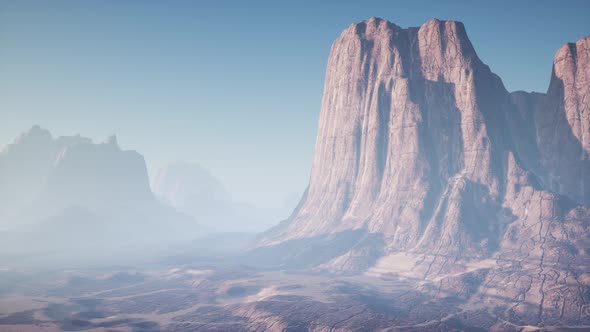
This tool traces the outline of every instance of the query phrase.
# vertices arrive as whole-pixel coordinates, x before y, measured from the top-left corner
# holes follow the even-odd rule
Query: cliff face
[[[337,271],[377,274],[396,272],[439,282],[439,291],[475,287],[477,295],[471,298],[475,303],[493,295],[497,303],[517,302],[510,314],[527,323],[588,320],[588,279],[590,239],[589,164],[590,133],[589,106],[590,36],[563,47],[556,54],[551,82],[547,94],[518,92],[508,94],[500,79],[478,58],[461,22],[430,20],[420,27],[404,29],[384,20],[373,18],[367,21],[351,25],[333,44],[329,58],[314,159],[308,192],[292,216],[264,236],[255,252],[260,258],[266,247],[276,251],[287,248],[289,257],[303,257],[312,247],[317,252],[326,241],[341,246],[322,260],[309,265]],[[342,240],[351,230],[361,235]],[[532,310],[523,302],[533,303],[539,310]],[[476,281],[467,275],[478,270]],[[476,284],[467,285],[463,277]]]
[[[534,115],[537,131],[537,140],[541,153],[541,160],[547,171],[547,182],[548,188],[557,193],[562,194],[581,204],[590,205],[590,162],[589,157],[590,147],[590,36],[581,39],[575,43],[569,43],[563,46],[556,52],[550,84],[545,101]]]
[[[333,45],[328,63],[325,88],[309,190],[305,203],[284,234],[284,238],[297,238],[354,228],[365,228],[370,232],[383,233],[391,246],[400,249],[418,248],[451,242],[463,243],[475,251],[492,248],[499,232],[495,217],[487,211],[501,204],[504,187],[506,152],[510,145],[503,124],[506,114],[512,110],[509,97],[501,82],[477,56],[461,23],[430,20],[419,28],[403,29],[389,22],[374,18],[347,28]]]

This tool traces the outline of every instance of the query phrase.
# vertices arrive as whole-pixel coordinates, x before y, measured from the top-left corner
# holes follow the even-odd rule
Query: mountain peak
[[[372,18],[348,28],[334,43],[328,62],[325,88],[318,129],[318,137],[307,199],[291,228],[290,236],[299,237],[363,226],[374,232],[382,232],[388,237],[397,237],[392,242],[401,247],[415,245],[426,230],[420,228],[427,222],[419,219],[434,214],[434,206],[414,206],[403,203],[407,198],[405,192],[413,188],[421,188],[414,193],[414,202],[423,201],[428,193],[440,190],[438,182],[445,183],[458,174],[469,181],[485,183],[490,186],[490,193],[496,195],[500,176],[492,162],[496,157],[487,142],[487,135],[494,135],[495,144],[503,145],[503,138],[495,133],[500,127],[483,123],[484,113],[494,114],[500,106],[493,102],[480,102],[477,89],[486,89],[485,93],[494,96],[504,91],[491,71],[479,60],[468,39],[462,23],[454,21],[429,20],[419,28],[403,29],[385,20]],[[470,189],[467,184],[462,190],[458,186],[453,194],[458,197]],[[382,220],[397,220],[400,213],[406,221],[386,223]],[[486,86],[476,86],[476,81],[486,82]],[[428,179],[442,176],[439,180],[431,183]],[[447,121],[455,124],[449,130]],[[461,119],[479,119],[465,122]]]
[[[369,18],[370,19],[365,20],[365,22],[370,23],[386,21],[389,22],[389,21],[383,19],[378,17],[373,16]]]
[[[363,79],[373,80],[379,77],[423,77],[432,81],[444,80],[448,82],[466,79],[476,70],[484,75],[491,74],[488,67],[483,64],[477,55],[469,39],[462,23],[457,21],[444,21],[436,19],[431,19],[418,28],[402,28],[386,20],[374,17],[367,20],[353,24],[342,33],[332,46],[329,62],[339,62],[338,66],[329,64],[329,70],[341,68],[350,75],[366,75]]]
[[[351,24],[348,28],[343,31],[341,37],[349,34],[361,36],[374,33],[379,30],[390,30],[395,28],[400,29],[401,28],[389,21],[376,17],[369,17],[371,18],[355,23]]]
[[[117,136],[113,134],[114,135],[110,135],[107,139],[107,144],[113,145],[118,147],[118,143]]]
[[[39,125],[34,125],[25,133],[24,133],[19,137],[18,141],[40,140],[50,140],[53,138],[49,130],[43,128]]]
[[[577,55],[579,51],[587,53],[590,48],[590,35],[581,38],[575,42],[570,42],[566,43],[559,48],[556,53],[554,59],[554,65],[568,58],[572,58],[575,62],[577,59]]]
[[[455,26],[460,27],[458,26],[464,27],[464,25],[461,21],[449,20],[443,20],[436,18],[432,18],[428,20],[421,26],[433,25],[437,25],[441,24],[447,26]]]
[[[29,129],[29,133],[38,132],[45,130],[43,129],[42,129],[40,125],[36,124],[34,125]]]

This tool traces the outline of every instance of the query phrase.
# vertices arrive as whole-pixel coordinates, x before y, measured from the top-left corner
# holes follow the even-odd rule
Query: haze
[[[172,3],[133,1],[56,1],[39,3],[34,1],[3,1],[0,5],[0,104],[0,145],[5,145],[37,123],[57,136],[80,134],[101,142],[114,133],[123,147],[141,152],[146,157],[151,179],[166,163],[193,160],[212,172],[236,200],[274,211],[271,216],[278,220],[287,216],[295,197],[301,195],[307,184],[314,146],[327,57],[333,40],[350,24],[373,16],[384,17],[401,26],[418,26],[433,17],[464,22],[481,58],[501,77],[509,90],[546,91],[549,78],[546,68],[556,49],[566,41],[576,41],[588,32],[590,24],[587,18],[588,1],[575,1],[566,7],[547,1],[501,2],[493,5],[458,1],[445,3],[412,1],[401,2],[379,1],[368,3],[345,1],[282,3],[258,1],[244,3],[177,1]]]
[[[67,1],[40,2],[6,1],[0,2],[0,331],[227,331],[234,332],[465,331],[590,331],[590,30],[590,2],[506,2],[428,1],[323,2]]]

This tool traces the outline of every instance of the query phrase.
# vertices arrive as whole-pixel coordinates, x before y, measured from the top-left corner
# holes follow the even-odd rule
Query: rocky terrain
[[[446,291],[427,280],[395,277],[376,277],[364,275],[339,276],[304,272],[264,271],[242,267],[222,267],[205,263],[193,263],[181,265],[154,264],[140,268],[130,267],[79,269],[54,269],[37,271],[15,270],[0,270],[0,331],[306,331],[538,331],[515,317],[508,317],[502,310],[486,305],[490,298],[478,303],[466,302],[475,286]],[[542,329],[548,331],[587,331],[588,326],[566,326],[547,322]],[[464,278],[476,281],[480,276],[477,272]]]
[[[460,297],[474,309],[484,305],[505,320],[518,325],[590,325],[590,204],[588,197],[590,170],[589,152],[590,36],[565,45],[556,52],[548,93],[508,92],[497,75],[479,59],[462,23],[432,19],[420,27],[403,29],[388,21],[372,18],[347,28],[334,43],[329,57],[315,153],[309,187],[298,208],[289,219],[264,234],[252,255],[270,265],[287,267],[303,256],[304,267],[343,274],[398,275],[434,283],[437,294],[445,293]]]

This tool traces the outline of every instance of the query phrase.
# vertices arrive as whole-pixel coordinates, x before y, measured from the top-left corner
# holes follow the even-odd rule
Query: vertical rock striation
[[[537,132],[537,140],[541,154],[541,161],[547,171],[547,187],[553,191],[564,195],[579,203],[590,205],[590,99],[590,36],[581,39],[575,43],[569,43],[563,46],[557,51],[554,61],[550,84],[545,102],[538,109],[534,116]]]
[[[492,248],[499,231],[492,215],[487,212],[502,203],[506,153],[511,144],[502,125],[507,113],[512,110],[510,99],[499,78],[479,59],[460,22],[430,20],[419,28],[404,29],[384,20],[373,18],[368,21],[352,25],[334,42],[329,59],[315,154],[307,199],[282,236],[283,239],[297,238],[354,228],[365,228],[370,232],[384,233],[392,249],[430,249],[434,244],[447,251],[469,249],[475,253]]]

